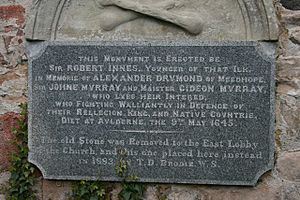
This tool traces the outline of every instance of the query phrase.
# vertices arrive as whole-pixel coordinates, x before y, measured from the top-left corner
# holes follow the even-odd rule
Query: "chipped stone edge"
[[[275,54],[265,52],[267,46],[266,42],[242,41],[205,41],[184,40],[180,41],[136,41],[138,42],[127,41],[52,41],[27,42],[27,49],[29,53],[28,92],[29,96],[28,105],[28,135],[29,155],[28,160],[39,168],[42,174],[45,179],[62,180],[99,180],[99,176],[59,176],[49,175],[42,165],[35,161],[30,151],[32,144],[31,136],[32,132],[32,124],[31,126],[32,117],[31,113],[32,107],[31,103],[32,93],[32,65],[33,61],[39,58],[46,50],[50,46],[76,46],[80,45],[93,46],[97,45],[102,46],[245,46],[254,47],[256,53],[264,60],[271,63],[270,84],[270,124],[269,133],[271,146],[269,146],[270,150],[269,162],[265,167],[257,172],[255,177],[250,181],[231,181],[209,180],[201,179],[197,180],[179,179],[167,179],[161,180],[145,178],[140,179],[141,182],[159,183],[194,184],[230,185],[251,186],[255,186],[259,178],[268,171],[274,169],[275,138],[274,140],[275,115],[274,117],[275,107]],[[101,177],[101,180],[106,181],[121,181],[121,178],[109,177]]]
[[[270,149],[269,162],[267,166],[259,171],[256,176],[253,183],[255,184],[262,175],[268,171],[274,169],[275,161],[275,136],[274,138],[275,130],[275,86],[275,72],[276,68],[275,66],[277,42],[257,42],[255,49],[257,53],[262,59],[271,64],[270,75],[270,118],[269,137],[270,143],[273,145],[270,145]]]
[[[29,58],[28,77],[28,126],[28,146],[29,150],[28,157],[28,161],[33,164],[40,170],[44,177],[46,177],[43,175],[46,175],[46,171],[43,167],[42,165],[37,162],[32,158],[33,156],[30,150],[33,145],[32,138],[31,136],[33,131],[32,130],[32,100],[31,102],[32,96],[32,71],[33,61],[37,59],[45,52],[48,45],[44,42],[38,41],[34,42],[26,42],[25,47],[26,45],[26,52]]]

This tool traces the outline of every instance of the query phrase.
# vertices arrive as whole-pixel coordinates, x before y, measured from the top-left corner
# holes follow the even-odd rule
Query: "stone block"
[[[277,161],[277,165],[276,169],[277,169],[281,178],[289,181],[300,182],[300,151],[296,151],[298,152],[290,152],[284,153],[280,155]]]
[[[3,67],[2,68],[3,73],[0,77],[0,82],[1,86],[0,91],[0,102],[1,100],[0,109],[0,114],[4,114],[8,112],[19,112],[19,108],[18,105],[23,102],[26,102],[27,90],[27,80],[26,76],[27,72],[27,65],[18,65],[18,67],[11,69]]]
[[[293,25],[298,25],[299,27],[300,23],[300,11],[296,10],[298,11],[293,11],[283,8],[280,9],[280,14],[283,21],[281,22],[287,23],[283,25],[287,25],[290,26]]]
[[[0,175],[0,198],[1,196],[1,195],[5,195],[6,192],[8,188],[8,184],[10,176],[10,173],[6,171],[5,172],[1,172]],[[1,197],[0,200],[2,200]]]
[[[42,183],[42,199],[45,200],[50,200],[48,199],[55,200],[64,200],[68,199],[69,196],[71,191],[71,182],[63,181],[55,181],[43,180]]]
[[[172,186],[171,190],[167,196],[167,200],[263,200],[281,200],[280,191],[281,187],[281,183],[278,181],[269,177],[264,180],[254,187],[244,187],[222,186],[209,186],[211,187],[205,186]]]
[[[295,184],[294,183],[284,182],[282,189],[282,199],[285,200],[299,200],[300,198],[300,185],[299,183]]]
[[[25,53],[24,40],[24,31],[23,31],[25,24],[25,9],[23,5],[17,5],[6,5],[0,6],[0,62],[4,68],[5,67],[10,68],[15,67],[21,62],[23,58]]]
[[[276,107],[277,112],[276,116],[277,120],[276,129],[278,130],[277,134],[278,138],[276,138],[280,140],[282,150],[292,150],[299,149],[300,147],[300,130],[299,113],[300,99],[293,96],[291,95],[295,93],[295,90],[289,86],[287,86],[283,89],[284,85],[279,85],[277,90],[282,90],[279,92],[284,92],[288,91],[288,93],[284,95],[285,94],[281,94],[277,96],[277,109]]]
[[[15,113],[7,113],[3,115],[0,115],[0,163],[0,171],[8,168],[10,164],[10,160],[12,153],[14,153],[15,152],[15,148],[12,142],[13,142],[14,137],[12,133],[12,129],[17,126],[17,120],[19,115]]]
[[[160,200],[159,198],[158,191],[158,187],[156,186],[151,185],[147,185],[147,186],[145,194],[145,199],[150,200]]]
[[[290,38],[290,40],[294,43],[299,45],[300,43],[300,30],[296,30],[292,32]]]
[[[277,76],[279,83],[282,82],[288,82],[293,81],[292,82],[296,81],[300,79],[300,56],[280,56],[278,60],[277,61],[278,67]]]
[[[16,24],[20,26],[21,25],[23,25],[25,21],[25,8],[21,5],[9,5],[7,6],[0,6],[0,19],[8,21],[9,20],[15,20]]]

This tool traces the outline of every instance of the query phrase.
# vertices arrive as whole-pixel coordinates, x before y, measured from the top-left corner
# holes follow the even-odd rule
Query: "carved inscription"
[[[237,44],[237,45],[159,46],[128,45],[124,46],[90,45],[48,45],[44,53],[33,60],[31,66],[30,141],[30,160],[42,168],[45,178],[74,179],[89,178],[107,180],[119,180],[114,171],[120,152],[125,155],[129,165],[130,173],[139,176],[141,181],[162,182],[229,184],[253,185],[260,175],[272,167],[272,156],[273,152],[271,132],[272,122],[272,63],[263,57],[258,51],[255,43]]]

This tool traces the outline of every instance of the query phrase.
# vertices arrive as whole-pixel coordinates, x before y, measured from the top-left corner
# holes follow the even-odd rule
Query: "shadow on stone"
[[[283,6],[288,9],[293,10],[300,10],[300,1],[298,0],[282,0],[280,1]]]

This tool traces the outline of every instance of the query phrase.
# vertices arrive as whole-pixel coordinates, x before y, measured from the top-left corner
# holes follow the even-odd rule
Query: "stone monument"
[[[128,174],[138,176],[140,181],[147,182],[213,184],[238,185],[254,185],[260,176],[273,167],[274,147],[273,129],[274,117],[274,67],[272,45],[257,40],[276,40],[277,32],[271,1],[265,0],[252,1],[244,0],[225,1],[221,0],[189,1],[184,0],[150,1],[143,0],[135,1],[126,0],[64,1],[47,1],[39,0],[34,6],[27,30],[27,40],[46,40],[45,42],[29,43],[28,47],[30,54],[29,89],[30,96],[29,109],[29,160],[41,170],[45,178],[52,179],[75,180],[86,179],[112,181],[121,180],[116,174],[115,167],[123,160],[128,166]]]

